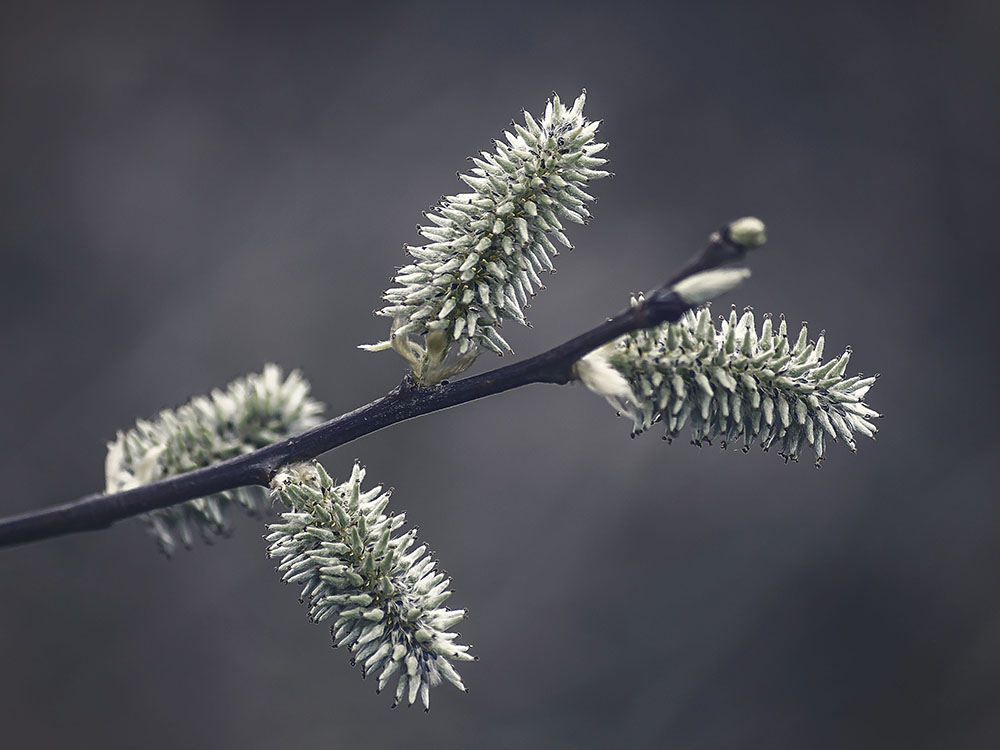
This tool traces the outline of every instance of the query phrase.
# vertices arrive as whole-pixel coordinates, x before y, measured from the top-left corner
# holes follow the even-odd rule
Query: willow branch
[[[763,238],[740,236],[736,221],[710,237],[709,245],[667,283],[646,295],[645,299],[579,336],[534,357],[472,377],[427,387],[418,387],[409,375],[391,392],[363,406],[302,433],[241,456],[115,494],[95,493],[65,504],[0,519],[0,548],[77,532],[103,529],[120,520],[233,488],[251,485],[268,485],[275,472],[286,463],[311,459],[359,438],[403,421],[534,383],[566,384],[574,379],[573,365],[587,353],[632,331],[678,320],[684,312],[705,300],[682,291],[677,285],[694,274],[744,258],[748,249],[761,244]]]

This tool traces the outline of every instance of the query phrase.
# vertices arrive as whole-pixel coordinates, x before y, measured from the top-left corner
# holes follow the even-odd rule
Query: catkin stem
[[[727,228],[711,236],[709,244],[667,284],[649,293],[643,303],[629,308],[587,332],[534,357],[475,376],[427,387],[418,387],[409,375],[387,395],[305,432],[225,461],[114,494],[95,493],[65,504],[0,519],[0,548],[72,533],[103,529],[120,520],[233,488],[252,485],[267,486],[278,468],[291,462],[311,459],[368,434],[410,419],[534,383],[566,384],[574,379],[572,368],[577,359],[628,332],[678,320],[692,305],[673,289],[676,283],[695,273],[743,258],[748,248],[733,241]]]

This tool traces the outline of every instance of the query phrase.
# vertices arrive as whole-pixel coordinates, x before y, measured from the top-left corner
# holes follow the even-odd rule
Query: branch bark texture
[[[250,485],[268,485],[275,472],[286,463],[314,458],[340,446],[394,424],[533,383],[565,384],[574,379],[573,364],[591,351],[632,331],[678,320],[682,314],[702,300],[690,300],[673,287],[693,274],[741,259],[754,244],[739,244],[729,234],[735,223],[712,235],[708,246],[666,284],[648,294],[645,299],[585,333],[534,357],[478,375],[427,387],[418,387],[410,376],[385,396],[300,434],[252,452],[219,463],[114,494],[95,493],[62,505],[0,519],[0,548],[77,532],[103,529],[120,520],[229,489]]]

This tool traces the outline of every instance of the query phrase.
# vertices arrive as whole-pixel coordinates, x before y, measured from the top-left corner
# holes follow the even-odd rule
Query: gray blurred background
[[[530,311],[534,330],[504,329],[519,356],[535,354],[620,310],[630,293],[656,286],[726,220],[753,213],[767,220],[772,242],[753,259],[754,279],[724,301],[827,328],[830,353],[854,346],[851,370],[884,374],[868,400],[885,415],[877,443],[862,441],[858,457],[835,445],[822,471],[763,454],[664,444],[654,433],[629,441],[629,425],[581,387],[536,386],[394,427],[324,457],[331,473],[343,477],[356,456],[387,486],[454,577],[454,604],[472,611],[461,632],[482,660],[463,669],[470,694],[439,687],[429,712],[390,708],[306,614],[265,557],[259,522],[239,518],[233,539],[164,560],[138,523],[0,551],[0,741],[7,748],[308,748],[405,745],[416,748],[992,748],[1000,746],[1000,535],[996,355],[997,3],[942,3],[627,3],[500,4],[4,3],[0,15],[0,301],[3,515],[39,508],[102,488],[104,443],[133,421],[272,362],[302,369],[335,415],[385,393],[404,374],[400,359],[354,348],[385,336],[387,321],[370,316],[425,208],[461,187],[454,176],[524,108],[538,114],[553,89],[569,100],[587,87],[589,117],[601,120],[616,178],[596,183],[595,221],[569,232],[576,245]],[[475,371],[500,364],[484,354]]]

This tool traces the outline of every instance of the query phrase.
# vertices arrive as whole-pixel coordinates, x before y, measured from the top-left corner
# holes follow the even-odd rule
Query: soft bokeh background
[[[482,660],[463,669],[471,693],[439,688],[430,713],[390,708],[305,614],[264,557],[260,525],[240,518],[233,539],[165,561],[137,523],[0,551],[0,724],[5,748],[181,748],[471,747],[482,748],[993,748],[1000,744],[1000,518],[996,388],[997,110],[996,3],[668,3],[454,4],[56,3],[4,3],[0,12],[0,373],[2,514],[27,511],[101,488],[104,444],[121,427],[272,361],[303,370],[335,414],[390,390],[404,373],[394,354],[366,355],[354,346],[383,337],[387,321],[370,316],[425,208],[461,186],[453,176],[524,107],[538,113],[552,89],[570,99],[586,86],[589,116],[602,119],[616,178],[596,184],[596,220],[570,232],[577,245],[531,310],[534,330],[506,330],[519,355],[534,354],[621,309],[629,292],[654,287],[724,221],[752,212],[768,221],[772,243],[753,260],[754,279],[719,307],[750,305],[827,329],[830,352],[853,345],[852,369],[884,374],[869,401],[886,414],[877,443],[861,442],[858,457],[835,445],[823,470],[766,456],[628,438],[628,425],[582,388],[533,387],[401,425],[327,455],[326,466],[342,477],[357,455],[409,514],[455,579],[453,604],[472,610],[462,630]]]

